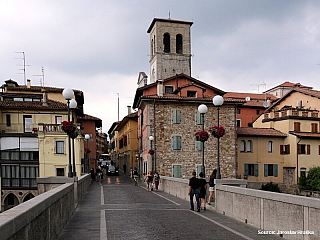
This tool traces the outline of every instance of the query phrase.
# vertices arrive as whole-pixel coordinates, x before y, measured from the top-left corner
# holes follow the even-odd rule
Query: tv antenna
[[[266,91],[266,85],[263,80],[263,83],[259,84],[252,84],[249,86],[255,86],[258,88],[256,89],[252,89],[254,90],[258,90],[258,94],[260,94],[260,87],[263,86],[265,91]]]
[[[23,68],[18,70],[23,70],[23,73],[18,73],[20,74],[24,74],[24,83],[26,86],[26,66],[30,66],[31,65],[26,65],[25,52],[23,51],[21,52],[14,52],[17,53],[21,53],[23,54],[23,58],[15,58],[18,59],[22,59],[23,61],[23,65],[17,65],[19,66],[23,66]]]
[[[44,70],[43,65],[42,67],[42,74],[38,75],[32,75],[35,76],[41,76],[42,77],[42,81],[40,77],[40,84],[43,88],[45,85]]]

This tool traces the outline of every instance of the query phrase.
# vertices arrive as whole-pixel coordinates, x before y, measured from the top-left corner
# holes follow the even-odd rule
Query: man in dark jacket
[[[194,211],[194,207],[193,198],[195,194],[197,205],[197,211],[200,212],[199,192],[199,186],[198,179],[196,177],[196,171],[192,172],[192,177],[189,181],[188,194],[190,197],[190,203],[191,207],[190,210]]]

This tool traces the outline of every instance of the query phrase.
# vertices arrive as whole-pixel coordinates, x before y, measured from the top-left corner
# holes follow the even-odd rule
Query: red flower
[[[61,122],[62,126],[62,130],[69,134],[70,133],[74,131],[75,129],[75,125],[74,127],[73,121],[67,122],[69,121],[63,121]]]
[[[88,148],[84,148],[84,150],[86,153],[90,153],[92,151]]]
[[[206,131],[199,131],[194,134],[194,135],[197,141],[199,141],[204,142],[208,140],[209,136],[208,132]]]
[[[222,137],[225,133],[225,131],[224,127],[220,126],[212,126],[214,127],[210,127],[209,130],[212,135],[217,138],[218,138]]]
[[[155,151],[152,149],[151,149],[147,152],[151,155],[153,155]]]

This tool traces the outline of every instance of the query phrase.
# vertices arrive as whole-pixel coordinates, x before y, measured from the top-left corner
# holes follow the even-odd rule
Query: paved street
[[[189,202],[162,192],[148,192],[143,182],[138,186],[134,186],[133,181],[127,176],[120,173],[120,176],[112,176],[104,178],[101,183],[97,182],[92,183],[86,194],[74,214],[61,234],[59,239],[154,239],[281,239],[275,236],[263,235],[257,235],[257,229],[215,212],[211,206],[207,211],[195,212],[189,210]]]

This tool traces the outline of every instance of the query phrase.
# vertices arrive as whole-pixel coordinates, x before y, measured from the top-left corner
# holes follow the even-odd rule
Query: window
[[[11,118],[10,114],[6,114],[6,126],[9,126],[7,127],[11,126]]]
[[[56,168],[56,172],[57,176],[65,176],[65,169],[63,168]]]
[[[264,164],[264,175],[265,177],[270,176],[278,177],[278,164]]]
[[[181,136],[175,135],[173,136],[172,137],[172,149],[175,150],[181,150]]]
[[[260,110],[256,110],[256,114],[259,115],[260,115]]]
[[[62,116],[55,116],[55,123],[57,124],[61,124],[62,120]]]
[[[311,132],[313,133],[317,133],[318,131],[318,124],[316,123],[311,123]]]
[[[240,152],[245,152],[246,148],[246,142],[243,140],[241,140],[240,143]]]
[[[198,164],[196,166],[196,176],[198,177],[200,173],[201,171],[202,173],[202,165]]]
[[[196,109],[195,116],[196,125],[202,125],[203,121],[203,119],[199,111],[197,110]]]
[[[306,168],[300,168],[300,177],[306,177]]]
[[[182,36],[181,34],[177,34],[176,37],[176,53],[181,54],[183,53],[183,45]]]
[[[241,109],[236,109],[236,113],[239,114],[241,114]]]
[[[244,175],[247,176],[259,176],[259,165],[257,164],[245,164],[244,167],[245,170]]]
[[[163,38],[164,50],[165,53],[170,53],[170,35],[169,33],[165,33]]]
[[[174,164],[173,167],[173,174],[172,176],[176,178],[181,178],[182,176],[181,165],[178,165]]]
[[[191,97],[196,98],[197,94],[197,92],[195,91],[187,91],[187,97]]]
[[[125,134],[123,137],[123,145],[126,146],[127,146],[127,136]]]
[[[297,148],[298,154],[305,154],[310,155],[310,145],[302,144],[298,144],[298,150]]]
[[[253,141],[249,140],[247,142],[247,150],[246,148],[247,152],[252,152],[252,142]]]
[[[173,93],[174,89],[174,87],[172,86],[165,86],[165,93]]]
[[[237,119],[236,122],[237,120],[237,127],[241,127],[241,119]]]
[[[300,122],[294,122],[294,131],[296,132],[300,132]]]
[[[289,144],[287,145],[280,145],[280,154],[282,155],[286,154],[290,154],[290,145]]]
[[[181,122],[181,110],[176,109],[172,109],[172,123],[175,124],[180,124]]]
[[[64,144],[65,146],[64,142],[65,141],[56,141],[56,154],[64,154]]]
[[[270,141],[268,143],[268,153],[272,153],[273,151],[273,143],[274,142]]]
[[[32,116],[30,115],[25,115],[23,116],[24,120],[24,132],[26,133],[28,132],[32,132]]]
[[[202,151],[203,147],[203,143],[200,141],[195,141],[196,145],[196,150],[198,151]]]

